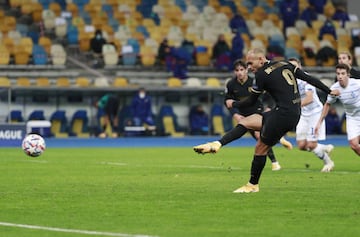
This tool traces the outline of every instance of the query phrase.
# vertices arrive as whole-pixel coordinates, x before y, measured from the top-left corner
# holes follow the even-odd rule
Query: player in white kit
[[[331,96],[328,96],[323,108],[321,116],[319,120],[316,129],[316,133],[320,127],[320,123],[323,121],[327,114],[331,105],[337,101],[341,102],[344,108],[346,117],[346,126],[347,136],[351,149],[360,157],[360,147],[359,143],[360,129],[360,80],[351,78],[349,77],[350,73],[350,69],[348,65],[344,64],[338,64],[336,67],[337,82],[331,86],[331,90],[338,90],[340,93],[340,95],[335,97]]]
[[[313,152],[319,159],[323,160],[324,165],[321,172],[330,172],[334,167],[334,163],[331,159],[329,154],[333,150],[334,146],[330,144],[326,145],[318,143],[319,140],[325,140],[326,134],[325,122],[322,122],[318,134],[315,134],[315,128],[320,117],[323,109],[323,105],[319,98],[315,87],[311,85],[305,81],[297,79],[298,87],[301,98],[301,116],[299,121],[296,127],[296,139],[298,147],[300,150]],[[301,68],[301,64],[299,60],[295,58],[291,58],[287,61],[300,68]]]

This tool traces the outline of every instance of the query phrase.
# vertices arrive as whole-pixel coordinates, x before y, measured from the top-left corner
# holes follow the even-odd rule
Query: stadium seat
[[[180,79],[176,77],[171,77],[167,79],[167,86],[170,87],[182,87],[182,83],[181,79]]]
[[[153,66],[155,63],[157,54],[156,56],[156,54],[151,46],[147,46],[143,45],[140,49],[140,60],[142,65],[145,66]]]
[[[53,66],[54,65],[65,65],[67,57],[67,54],[64,48],[61,44],[52,44],[50,50],[50,54]]]
[[[0,42],[0,65],[8,65],[10,62],[10,53],[7,48],[2,45],[1,44]]]
[[[165,135],[169,135],[175,137],[181,137],[185,135],[185,134],[179,126],[177,122],[177,115],[174,113],[173,108],[171,105],[164,105],[160,108],[159,115],[159,120],[161,132]]]
[[[33,111],[32,111],[28,117],[28,121],[31,120],[47,120],[45,119],[44,110],[35,110]]]
[[[20,77],[16,79],[16,84],[17,86],[26,87],[31,86],[31,82],[29,78],[24,77]]]
[[[219,104],[214,104],[211,109],[211,127],[213,135],[223,135],[227,129],[227,120],[223,109],[223,105]]]
[[[5,77],[0,77],[0,88],[9,87],[11,86],[11,80],[10,82],[9,78]]]
[[[49,78],[45,77],[38,77],[40,78],[36,78],[35,81],[35,85],[39,87],[48,87],[50,86],[50,82]]]
[[[25,47],[26,46],[18,45],[14,53],[14,63],[17,65],[26,65],[30,62],[30,58],[31,54],[29,53]]]
[[[41,36],[39,39],[38,44],[42,46],[45,50],[47,54],[50,54],[50,50],[51,48],[52,42],[50,38],[45,36]]]
[[[114,45],[110,44],[104,44],[102,48],[102,53],[105,65],[108,66],[110,66],[117,65],[118,61],[118,54],[116,50]]]
[[[9,114],[6,119],[6,122],[15,123],[20,123],[24,122],[24,117],[23,119],[22,111],[20,110],[11,110]]]
[[[118,77],[114,79],[113,84],[114,87],[127,87],[128,85],[128,80],[126,78],[122,77]]]
[[[207,78],[206,81],[206,86],[213,87],[221,87],[221,83],[219,79],[214,77],[209,77],[211,78]]]
[[[44,47],[40,45],[35,44],[34,46],[33,44],[33,52],[32,57],[33,55],[33,61],[34,65],[46,65],[48,62],[48,56]]]
[[[67,120],[66,115],[66,111],[64,110],[57,110],[52,114],[50,118],[51,126],[51,133],[54,137],[59,138],[67,138],[68,136]]]
[[[56,16],[54,12],[52,10],[48,9],[44,9],[42,13],[42,17],[44,25],[45,30],[49,31],[55,28],[55,22]]]
[[[69,134],[72,136],[86,138],[90,137],[89,129],[88,127],[88,123],[89,119],[88,118],[87,111],[85,110],[78,110],[73,114],[70,125],[70,130]]]
[[[75,79],[75,86],[80,87],[86,87],[90,86],[90,80],[88,78],[84,77],[79,77]]]
[[[61,77],[56,79],[56,83],[55,83],[57,87],[70,87],[70,79],[66,77]]]
[[[191,87],[198,88],[202,86],[201,80],[198,78],[190,77],[192,78],[187,78],[185,81],[185,85],[183,86],[187,87]]]
[[[33,46],[33,42],[31,38],[29,37],[22,37],[20,40],[19,45],[23,47],[24,47],[25,51],[29,54],[31,55],[32,54]]]

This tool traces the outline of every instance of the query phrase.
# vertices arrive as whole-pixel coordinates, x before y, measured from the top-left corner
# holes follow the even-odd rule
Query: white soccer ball
[[[39,156],[45,151],[46,147],[45,141],[40,135],[36,134],[29,134],[23,139],[22,144],[22,148],[26,155],[27,155],[31,157],[37,157]]]

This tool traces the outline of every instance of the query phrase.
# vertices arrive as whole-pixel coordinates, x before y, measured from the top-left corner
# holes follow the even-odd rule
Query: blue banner
[[[22,140],[25,137],[26,133],[26,125],[21,123],[22,124],[0,124],[0,147],[10,147],[21,146]]]

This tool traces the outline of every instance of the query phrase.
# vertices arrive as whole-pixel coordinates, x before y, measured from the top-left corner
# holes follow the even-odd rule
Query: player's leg
[[[271,165],[272,171],[277,171],[281,169],[281,167],[279,163],[276,158],[272,148],[270,148],[267,154],[267,156],[271,161]],[[249,130],[249,131],[253,138],[255,138],[257,140],[259,139],[260,135],[259,131]]]
[[[259,139],[256,145],[255,149],[255,153],[253,157],[250,174],[250,178],[249,182],[245,185],[233,191],[235,193],[244,193],[259,192],[259,185],[258,185],[260,177],[266,163],[266,155],[269,150],[271,146],[265,144]]]
[[[347,133],[347,137],[351,148],[359,157],[360,155],[360,146],[359,142],[360,130],[360,122],[351,118],[348,118],[348,116],[346,121]]]
[[[359,156],[360,156],[360,150],[359,137],[356,137],[354,138],[350,140],[349,139],[349,144],[352,150]]]
[[[239,188],[234,191],[236,193],[242,193],[259,192],[259,185],[258,185],[261,174],[266,162],[266,155],[270,148],[276,144],[282,136],[295,127],[299,119],[299,115],[286,113],[282,111],[275,111],[273,110],[269,112],[263,114],[263,125],[260,134],[260,138],[257,143],[255,148],[255,152],[251,168],[251,173],[249,182],[245,185]]]
[[[217,141],[215,141],[203,144],[193,147],[194,151],[201,154],[210,153],[216,153],[223,146],[235,140],[241,138],[248,130],[248,126],[252,129],[256,128],[258,131],[261,127],[262,121],[262,116],[258,114],[253,114],[241,120],[241,121],[238,125],[228,132]]]
[[[306,150],[314,153],[317,157],[323,161],[324,165],[321,172],[330,172],[334,167],[334,162],[331,160],[330,155],[331,152],[334,148],[334,146],[330,144],[326,145],[319,143],[318,140],[326,140],[326,130],[325,123],[322,123],[317,135],[314,131],[321,113],[316,113],[316,114],[304,118],[304,117],[301,118],[297,126],[297,138],[305,139],[305,146],[302,146],[303,150]]]

